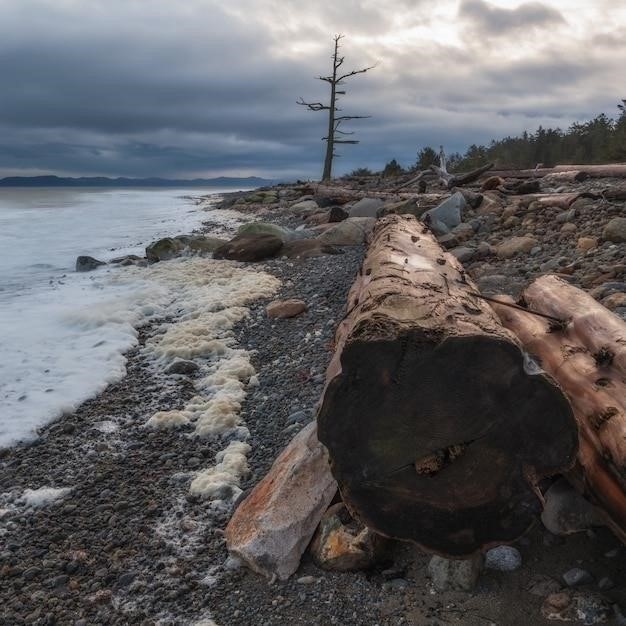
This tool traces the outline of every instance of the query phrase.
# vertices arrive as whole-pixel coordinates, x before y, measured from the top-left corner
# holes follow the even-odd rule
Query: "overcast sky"
[[[617,103],[626,96],[626,2],[611,0],[546,0],[539,2],[496,0],[247,0],[0,0],[0,175],[54,173],[61,175],[108,175],[185,177],[253,174],[274,177],[320,177],[326,116],[295,105],[299,96],[317,101],[326,99],[328,85],[314,78],[329,71],[332,35],[342,33],[347,70],[377,64],[375,69],[348,82],[342,105],[346,114],[372,114],[373,118],[352,123],[361,144],[343,147],[334,171],[339,174],[359,166],[380,168],[393,157],[404,165],[413,164],[418,147],[443,144],[448,152],[541,125],[564,127],[602,112],[614,116]]]

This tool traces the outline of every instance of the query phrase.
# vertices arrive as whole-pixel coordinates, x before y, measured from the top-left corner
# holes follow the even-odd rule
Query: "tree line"
[[[572,124],[567,130],[540,127],[533,133],[525,132],[518,136],[508,136],[499,140],[493,140],[487,145],[471,144],[464,154],[456,152],[447,156],[448,171],[465,171],[475,169],[489,162],[494,162],[497,169],[522,169],[533,168],[538,164],[548,167],[560,164],[599,164],[626,160],[626,100],[622,100],[618,107],[619,113],[616,118],[611,118],[603,113],[586,122]],[[418,150],[415,163],[406,168],[402,167],[395,158],[389,161],[382,171],[382,176],[394,176],[407,172],[420,171],[439,164],[439,152],[429,145]],[[364,168],[357,168],[352,175],[365,175],[372,172]]]

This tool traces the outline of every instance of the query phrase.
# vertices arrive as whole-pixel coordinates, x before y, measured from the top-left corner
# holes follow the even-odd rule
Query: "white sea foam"
[[[25,489],[22,495],[19,499],[20,503],[28,507],[39,508],[46,506],[63,498],[71,492],[71,488],[42,487],[37,489]]]
[[[72,266],[78,254],[89,254],[105,260],[128,253],[142,253],[146,244],[160,236],[190,231],[207,219],[220,224],[223,232],[231,234],[244,217],[233,211],[206,211],[202,205],[193,207],[181,200],[179,191],[143,191],[70,192],[66,190],[27,190],[29,197],[3,192],[0,203],[0,399],[3,409],[0,419],[0,447],[36,437],[36,429],[75,407],[125,375],[126,358],[122,354],[137,343],[137,327],[164,315],[190,317],[186,324],[190,332],[203,321],[193,319],[208,312],[200,307],[192,291],[209,292],[216,273],[193,277],[194,272],[202,273],[212,261],[203,259],[186,270],[169,268],[173,262],[163,263],[146,269],[105,267],[89,274],[76,274]],[[206,346],[199,341],[198,345],[187,342],[187,351],[220,352],[220,345]],[[215,285],[218,292],[228,295],[225,285]],[[194,284],[180,289],[188,278]]]
[[[190,485],[190,493],[212,501],[217,504],[233,502],[242,492],[239,486],[241,479],[246,477],[249,473],[249,468],[247,462],[247,455],[251,448],[249,444],[239,441],[233,441],[223,450],[216,455],[216,464],[199,473]]]

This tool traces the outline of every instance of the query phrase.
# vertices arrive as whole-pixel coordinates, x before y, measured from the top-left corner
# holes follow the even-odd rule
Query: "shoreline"
[[[492,623],[511,625],[550,624],[540,616],[542,597],[526,590],[544,579],[552,579],[580,563],[596,577],[609,576],[617,584],[625,574],[618,541],[604,528],[568,537],[554,537],[538,524],[515,544],[525,557],[522,567],[515,572],[485,572],[475,593],[435,593],[426,573],[429,556],[409,545],[394,545],[386,560],[370,572],[341,573],[321,571],[306,554],[296,577],[269,585],[264,579],[231,563],[221,533],[232,512],[189,493],[189,485],[199,471],[213,464],[229,437],[199,438],[187,430],[149,430],[143,425],[155,411],[182,408],[196,393],[193,376],[160,376],[141,348],[158,331],[158,324],[140,328],[140,344],[129,352],[126,377],[46,428],[41,441],[0,451],[0,492],[13,491],[14,500],[0,504],[19,507],[0,516],[0,536],[6,547],[0,551],[1,597],[9,623],[188,625],[248,626],[252,624],[347,624],[356,626],[461,623],[471,626]],[[250,352],[260,385],[248,389],[239,414],[250,432],[249,475],[240,482],[245,494],[262,477],[283,447],[311,418],[322,389],[335,327],[344,314],[346,297],[362,258],[363,246],[344,248],[344,254],[306,259],[273,259],[245,266],[278,277],[282,283],[275,295],[246,304],[249,314],[233,326],[235,345]],[[300,317],[283,320],[268,319],[264,308],[270,298],[302,298],[310,309]],[[25,488],[71,487],[66,497],[31,510],[17,503]],[[266,221],[293,226],[297,220],[276,207],[253,214]],[[513,273],[524,267],[522,260],[498,262],[496,269]]]

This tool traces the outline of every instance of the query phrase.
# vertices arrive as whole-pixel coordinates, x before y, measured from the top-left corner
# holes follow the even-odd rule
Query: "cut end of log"
[[[494,542],[512,541],[526,531],[541,508],[534,481],[561,471],[574,464],[577,434],[568,401],[546,376],[527,374],[522,353],[514,344],[492,336],[450,337],[441,342],[422,333],[411,332],[391,341],[355,341],[346,346],[341,358],[342,373],[330,382],[318,419],[319,439],[329,448],[333,471],[345,500],[364,524],[383,534],[415,542],[429,549],[451,556],[464,556]]]

